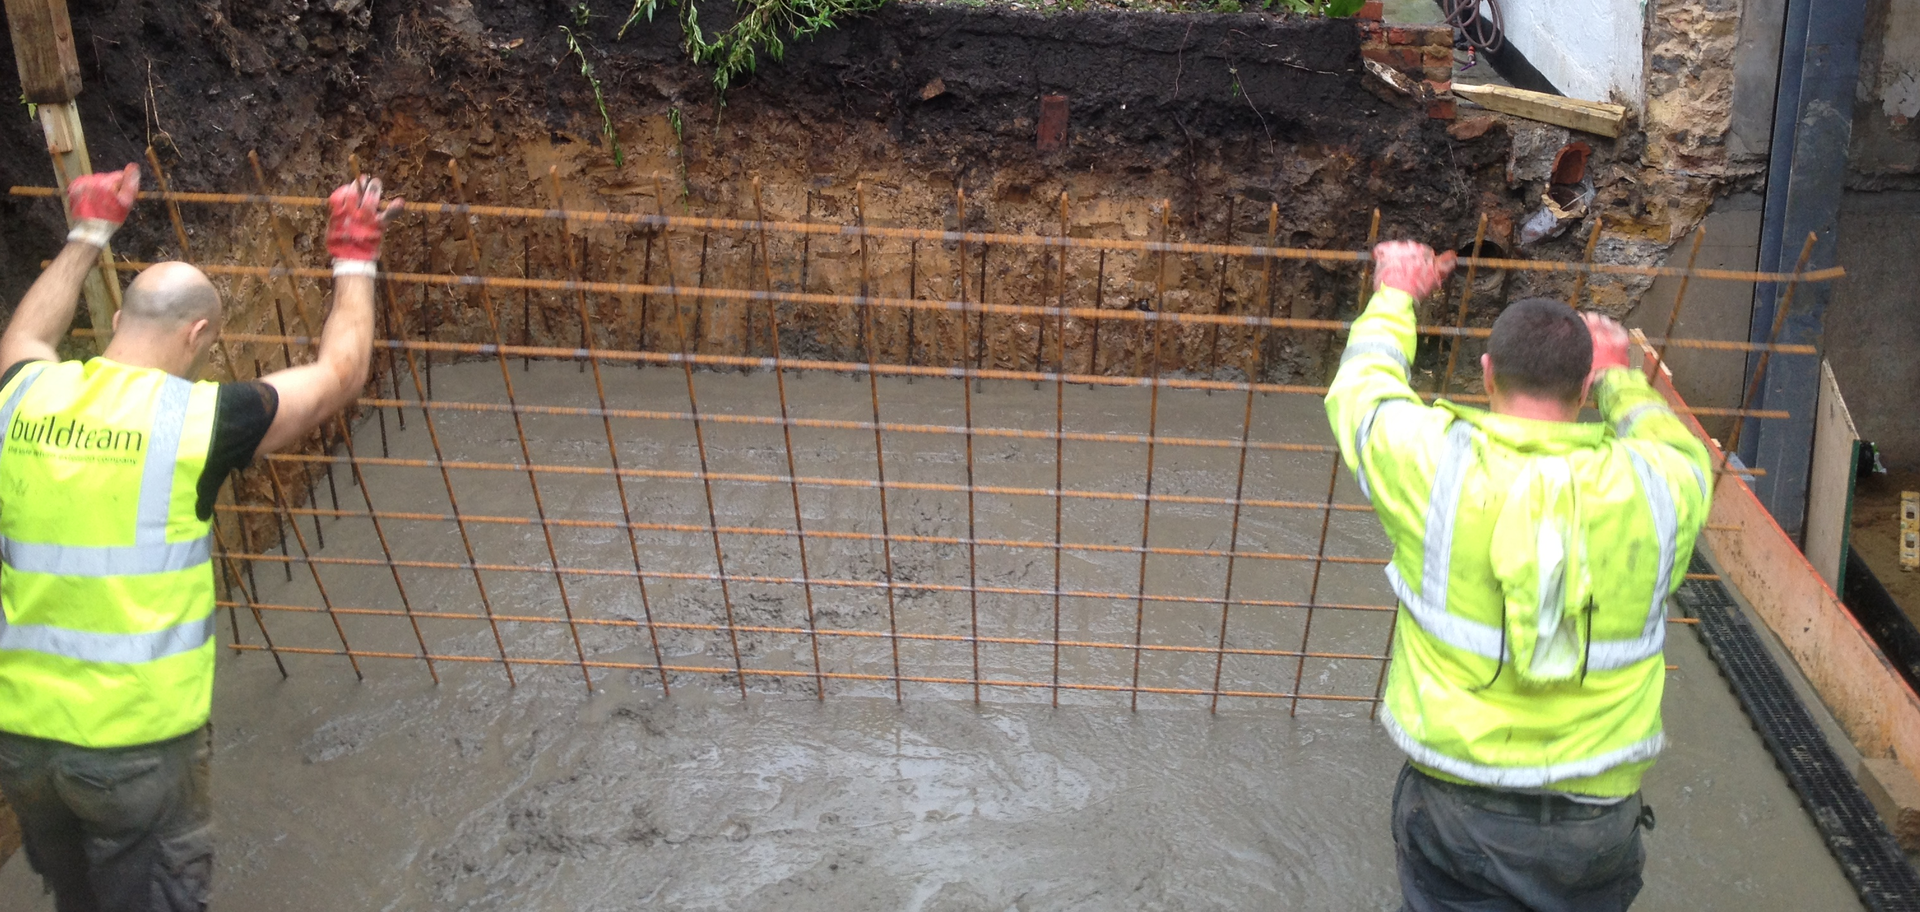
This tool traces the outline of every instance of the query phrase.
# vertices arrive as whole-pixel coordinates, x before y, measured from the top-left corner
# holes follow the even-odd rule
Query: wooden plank
[[[1860,440],[1829,363],[1823,360],[1816,409],[1812,464],[1809,482],[1809,498],[1803,554],[1835,592],[1844,592],[1844,574],[1850,529]]]
[[[35,104],[71,102],[81,89],[82,85],[66,0],[5,0],[5,8],[25,100]]]
[[[57,186],[65,187],[76,177],[92,173],[91,162],[77,108],[74,104],[51,103],[39,105],[39,113],[47,139]],[[100,266],[86,276],[82,288],[94,333],[96,352],[104,352],[111,339],[113,317],[121,305],[121,290],[118,273],[113,264],[111,246],[100,250]]]
[[[1491,110],[1609,137],[1619,137],[1624,130],[1627,111],[1623,106],[1608,103],[1594,102],[1503,86],[1462,84],[1457,82],[1452,85],[1453,93]]]
[[[1731,473],[1717,478],[1708,524],[1702,536],[1728,586],[1737,589],[1781,643],[1860,752],[1868,758],[1895,758],[1911,773],[1920,778],[1920,699],[1744,482]],[[1717,467],[1725,455],[1690,414],[1679,415],[1707,445]],[[1653,383],[1674,407],[1685,405],[1673,389],[1669,372],[1660,370]]]

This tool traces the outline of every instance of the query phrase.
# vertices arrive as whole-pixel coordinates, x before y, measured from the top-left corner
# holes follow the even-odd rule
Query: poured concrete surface
[[[521,686],[509,689],[499,666],[442,662],[436,687],[418,661],[368,660],[360,683],[339,656],[289,656],[285,681],[265,654],[222,655],[216,694],[216,814],[220,828],[216,908],[711,909],[715,910],[1390,909],[1398,903],[1387,807],[1399,757],[1358,701],[1318,700],[1228,699],[1210,716],[1204,696],[1149,695],[1130,713],[1125,694],[1065,690],[1056,709],[1045,690],[987,687],[978,706],[966,686],[911,683],[897,705],[886,682],[829,681],[821,703],[810,680],[749,675],[745,702],[730,676],[682,673],[664,700],[653,670],[598,671],[589,696],[576,669],[520,666]],[[1693,634],[1678,627],[1669,641],[1668,751],[1646,783],[1658,816],[1640,909],[1851,908],[1853,894]],[[1236,609],[1229,644],[1371,654],[1385,645],[1382,613],[1318,611],[1311,633],[1288,611]],[[1226,687],[1286,692],[1294,682],[1325,696],[1371,695],[1377,660],[1241,657],[1221,670]],[[980,484],[1052,484],[1052,441],[975,438]],[[1237,453],[1161,448],[1156,491],[1230,495]],[[1161,433],[1237,436],[1244,397],[1163,393]],[[1287,453],[1250,465],[1248,497],[1324,498],[1327,457]],[[1141,447],[1068,445],[1070,486],[1137,490],[1144,474]],[[871,432],[796,433],[802,473],[863,477],[871,471]],[[1051,427],[1054,389],[992,383],[975,396],[976,421],[1011,427]],[[1318,511],[1247,510],[1242,548],[1313,553],[1319,542]],[[530,419],[536,459],[590,465],[605,458],[598,419]],[[1145,423],[1144,393],[1068,389],[1069,429],[1114,431]],[[885,419],[959,424],[957,383],[883,384]],[[638,422],[616,429],[627,465],[676,468],[697,457],[676,425]],[[950,438],[889,434],[889,478],[947,480],[957,471]],[[980,537],[1051,538],[1051,499],[1003,497],[979,505]],[[440,423],[449,458],[517,460],[511,424],[477,416]],[[890,502],[895,531],[965,535],[964,495],[921,493]],[[1219,634],[1218,606],[1148,604],[1145,641],[1210,645]],[[1218,507],[1156,510],[1154,545],[1225,548],[1230,533]],[[464,511],[523,515],[532,506],[521,475],[466,473],[454,481]],[[872,417],[866,383],[818,375],[789,383],[798,411]],[[1064,636],[1131,641],[1136,606],[1085,598],[1062,606]],[[872,491],[802,491],[810,529],[878,527]],[[1254,440],[1324,440],[1311,397],[1257,401]],[[1138,505],[1091,502],[1065,518],[1067,541],[1138,541]],[[981,598],[983,635],[1050,636],[1049,598]],[[785,470],[777,430],[708,440],[715,471]],[[325,567],[321,575],[336,606],[391,607],[397,589],[384,569]],[[591,383],[565,364],[514,371],[521,402],[592,404]],[[411,468],[367,476],[380,509],[436,511],[438,474]],[[773,524],[793,509],[784,486],[715,488],[722,522]],[[402,577],[417,610],[477,610],[470,574],[411,570]],[[648,522],[705,521],[699,487],[651,481],[628,492]],[[610,482],[542,479],[549,515],[620,515]],[[1279,599],[1304,597],[1311,565],[1240,560],[1237,593]],[[936,592],[895,606],[899,629],[956,632],[970,624],[965,596]],[[981,548],[982,582],[1051,586],[1051,552]],[[1136,582],[1137,555],[1076,552],[1063,569],[1064,585],[1124,589]],[[701,375],[705,411],[768,414],[768,378]],[[885,598],[822,589],[816,598],[822,626],[886,630]],[[496,611],[559,613],[550,575],[492,574]],[[1148,591],[1219,593],[1219,560],[1154,558]],[[653,591],[656,618],[713,621],[721,610],[709,583],[683,583]],[[677,410],[669,370],[614,376],[614,406]],[[498,370],[486,364],[436,369],[436,396],[465,402],[497,399]],[[966,558],[950,546],[896,554],[896,579],[965,580]],[[423,636],[439,653],[484,654],[494,643],[483,620],[423,622]],[[729,539],[732,572],[789,573],[790,539]],[[804,637],[742,636],[747,668],[809,668]],[[795,587],[764,586],[735,598],[762,625],[805,623]],[[1111,650],[1064,650],[1062,680],[1125,684],[1128,670]],[[558,542],[563,564],[632,565],[625,536],[576,536]],[[819,542],[814,574],[877,577],[869,542]],[[983,649],[983,677],[1046,678],[1048,647]],[[662,640],[670,663],[732,667],[727,638],[683,632]],[[968,676],[972,659],[965,647],[922,643],[902,651],[905,672]],[[514,657],[573,655],[562,625],[503,624]],[[1324,577],[1319,600],[1371,605],[1385,598],[1377,566]],[[483,562],[543,557],[538,531],[523,527],[476,532]],[[385,530],[401,556],[446,558],[460,543],[441,523]],[[1336,513],[1326,552],[1362,556],[1385,553],[1368,515]],[[615,627],[582,639],[588,658],[651,663],[645,635]],[[396,619],[345,618],[356,648],[410,651],[411,628]],[[1142,683],[1210,686],[1214,663],[1150,654]],[[267,613],[278,643],[325,647],[336,634],[324,617]],[[631,583],[572,592],[579,616],[633,617]],[[20,857],[0,871],[0,910],[48,908]],[[663,532],[642,541],[645,562],[699,568],[698,537]],[[822,639],[827,669],[885,671],[889,652]],[[258,570],[262,600],[315,605],[311,578]],[[343,519],[326,524],[328,556],[379,554],[368,530]],[[405,437],[389,427],[394,455],[422,454],[417,411]],[[373,426],[361,425],[360,453],[375,452]]]

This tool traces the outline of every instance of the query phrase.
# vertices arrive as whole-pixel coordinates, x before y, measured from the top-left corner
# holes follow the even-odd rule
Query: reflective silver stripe
[[[1491,660],[1504,661],[1511,656],[1503,650],[1502,634],[1499,628],[1453,614],[1445,610],[1444,603],[1433,605],[1408,586],[1396,567],[1389,563],[1386,573],[1393,590],[1423,631],[1450,646]]]
[[[1395,720],[1389,707],[1382,705],[1380,714],[1383,726],[1394,743],[1415,762],[1477,784],[1503,788],[1542,788],[1556,783],[1599,775],[1621,765],[1653,759],[1664,747],[1664,734],[1660,731],[1641,741],[1591,757],[1562,763],[1533,766],[1496,767],[1448,757],[1413,739]]]
[[[1671,410],[1661,403],[1644,403],[1628,411],[1615,425],[1616,436],[1623,438],[1628,436],[1634,424],[1648,413],[1656,411],[1665,412],[1671,416]]]
[[[1371,503],[1372,497],[1367,476],[1365,454],[1375,420],[1387,406],[1404,406],[1415,405],[1411,400],[1396,398],[1388,398],[1377,402],[1357,428],[1354,441],[1354,460],[1356,468],[1355,475],[1364,497]]]
[[[136,545],[165,544],[177,456],[183,431],[192,384],[181,378],[169,375],[164,380],[154,407],[149,446],[144,461],[135,532]]]
[[[0,409],[0,452],[4,451],[4,436],[10,428],[13,415],[28,389],[44,374],[46,367],[44,363],[32,369],[15,389]],[[29,369],[23,368],[23,373]]]
[[[1403,377],[1407,375],[1409,370],[1408,359],[1403,349],[1397,342],[1387,339],[1370,338],[1351,342],[1346,346],[1339,363],[1342,368],[1351,360],[1364,355],[1374,354],[1388,356],[1398,367]]]
[[[1500,628],[1453,614],[1446,610],[1453,531],[1458,512],[1465,472],[1470,465],[1473,427],[1465,421],[1456,420],[1450,425],[1431,490],[1426,519],[1421,587],[1413,591],[1394,564],[1389,563],[1385,574],[1398,597],[1424,632],[1451,646],[1491,660],[1506,660]]]
[[[1588,664],[1589,670],[1610,670],[1624,667],[1658,655],[1664,647],[1666,620],[1666,606],[1677,554],[1678,516],[1670,489],[1642,455],[1629,449],[1628,454],[1645,496],[1655,530],[1659,554],[1654,590],[1640,637],[1630,640],[1596,640],[1591,645]]]
[[[23,542],[0,536],[0,559],[9,569],[53,575],[96,578],[160,573],[183,570],[210,562],[210,541],[208,536],[185,542],[164,542],[126,546],[78,546]]]
[[[115,634],[81,631],[42,625],[9,625],[0,610],[0,650],[32,651],[89,662],[127,664],[146,663],[196,649],[210,641],[215,634],[215,620],[212,614],[157,631],[134,634]]]

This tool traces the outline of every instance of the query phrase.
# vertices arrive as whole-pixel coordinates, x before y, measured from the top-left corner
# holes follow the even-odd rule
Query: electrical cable
[[[1504,44],[1503,19],[1498,0],[1438,0],[1448,25],[1453,27],[1471,48],[1490,53],[1500,50]],[[1486,11],[1486,16],[1481,15],[1482,6]]]

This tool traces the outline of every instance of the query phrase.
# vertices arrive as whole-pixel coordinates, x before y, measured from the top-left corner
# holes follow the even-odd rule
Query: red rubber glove
[[[112,234],[127,218],[139,192],[140,174],[138,165],[129,164],[122,170],[84,175],[73,180],[66,190],[73,223],[68,239],[104,247]]]
[[[382,186],[378,179],[363,176],[336,189],[329,198],[330,216],[327,238],[328,253],[337,261],[371,262],[378,260],[381,241],[385,225],[403,208],[404,200],[395,199],[381,207],[379,202]]]
[[[1457,256],[1451,251],[1437,256],[1428,245],[1407,241],[1392,241],[1378,244],[1372,251],[1376,274],[1375,288],[1389,287],[1405,291],[1416,299],[1421,299],[1432,293],[1453,270]]]
[[[1595,312],[1582,313],[1592,339],[1592,364],[1590,380],[1595,382],[1607,370],[1630,367],[1629,352],[1629,335],[1621,324],[1609,317]]]

